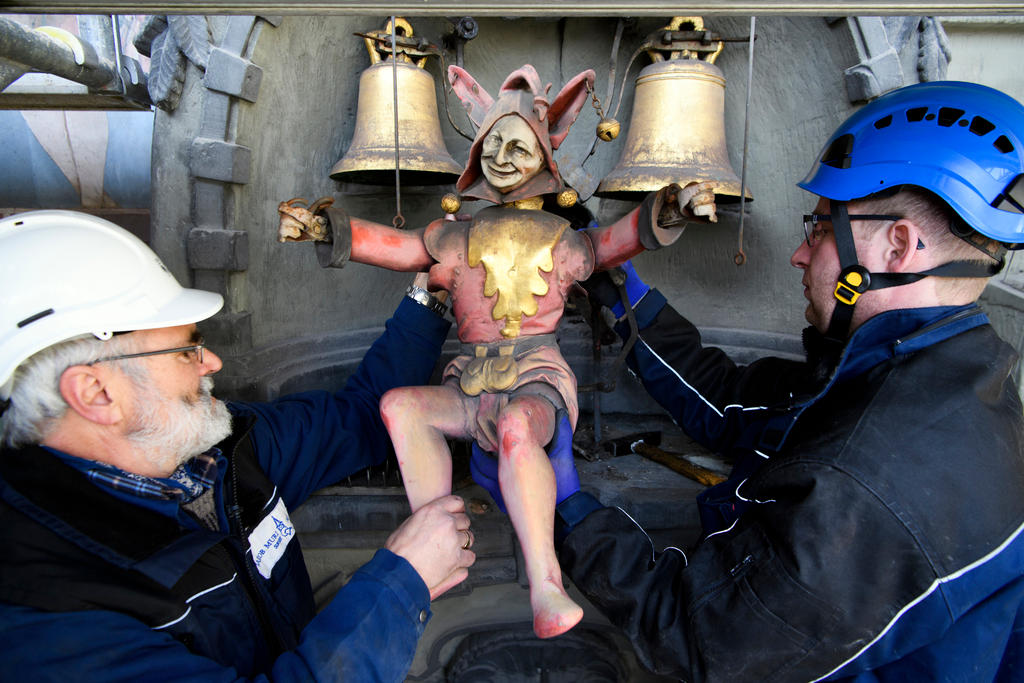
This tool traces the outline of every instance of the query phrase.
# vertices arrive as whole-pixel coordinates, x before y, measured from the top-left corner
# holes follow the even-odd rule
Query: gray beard
[[[158,392],[146,378],[137,378],[135,382],[139,397],[139,411],[127,436],[139,449],[146,459],[167,476],[182,464],[203,453],[231,434],[231,416],[224,403],[212,397],[213,379],[205,375],[201,380],[197,397],[187,397],[168,400]]]

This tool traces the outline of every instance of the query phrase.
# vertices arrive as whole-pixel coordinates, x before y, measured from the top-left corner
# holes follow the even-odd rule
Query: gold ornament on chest
[[[471,267],[483,264],[485,272],[484,296],[491,297],[497,294],[492,309],[492,320],[506,319],[501,336],[511,339],[519,336],[523,317],[534,315],[538,312],[537,298],[547,294],[549,287],[540,272],[550,273],[554,268],[553,251],[568,224],[565,220],[547,212],[538,210],[541,200],[536,197],[536,201],[522,200],[516,205],[526,205],[522,209],[508,205],[484,209],[475,216],[468,238],[467,264]]]

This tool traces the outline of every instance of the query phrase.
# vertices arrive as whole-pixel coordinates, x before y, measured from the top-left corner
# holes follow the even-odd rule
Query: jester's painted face
[[[485,178],[494,188],[503,193],[509,192],[521,186],[536,175],[544,165],[544,157],[535,133],[523,119],[515,115],[509,115],[501,118],[494,124],[483,141],[481,148],[481,169]]]

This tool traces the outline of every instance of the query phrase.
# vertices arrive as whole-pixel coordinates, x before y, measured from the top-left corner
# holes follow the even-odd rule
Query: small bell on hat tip
[[[558,193],[556,200],[558,205],[563,208],[573,207],[578,202],[578,194],[576,190],[570,188]]]
[[[462,202],[459,196],[453,193],[446,193],[441,200],[441,207],[445,214],[456,214],[461,207]]]

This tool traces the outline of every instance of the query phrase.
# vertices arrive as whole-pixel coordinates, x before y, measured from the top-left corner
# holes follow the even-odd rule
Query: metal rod
[[[608,81],[604,103],[602,103],[602,109],[610,112],[615,91],[615,84],[617,68],[618,53],[625,22],[623,18],[619,18],[616,25],[616,29],[612,44],[609,69]],[[595,135],[588,153],[581,164],[581,167],[595,153],[599,138]],[[602,117],[607,116],[605,111],[600,112]]]
[[[394,14],[391,18],[391,35],[393,86],[394,139],[395,143],[395,183],[396,205],[396,214],[392,222],[394,227],[398,228],[403,226],[405,222],[401,209],[400,172],[399,127],[398,105],[397,60],[396,32],[397,28],[396,21]]]
[[[90,43],[99,55],[112,55],[114,50],[110,15],[79,15],[77,19],[79,38],[84,41]]]
[[[127,89],[124,77],[124,71],[122,61],[122,49],[119,22],[119,18],[115,13],[111,17],[111,23],[113,38],[113,46],[114,58],[118,80],[122,94],[127,94]]]
[[[606,106],[610,108],[612,99],[614,94],[614,87],[616,78],[618,55],[622,35],[624,30],[625,22],[623,18],[619,18],[617,22],[611,50],[608,81],[605,100]]]
[[[387,5],[400,16],[445,16],[470,14],[489,17],[648,16],[654,17],[699,15],[712,12],[717,16],[748,16],[752,14],[775,16],[809,15],[820,16],[994,15],[1020,15],[1024,8],[1020,0],[906,0],[900,3],[889,0],[724,0],[684,4],[654,0],[537,0],[395,0]],[[178,0],[6,0],[3,11],[7,13],[134,14],[280,15],[330,14],[358,16],[380,14],[381,0]]]
[[[745,203],[748,145],[749,123],[749,114],[751,98],[754,58],[754,48],[756,21],[756,17],[751,15],[750,24],[748,66],[745,113],[744,118],[744,130],[742,152],[740,195],[740,219],[738,235],[738,250],[734,259],[737,265],[743,265],[747,259],[742,247],[743,243],[745,212]]]
[[[72,48],[44,34],[31,30],[8,18],[0,16],[0,57],[32,71],[53,74],[96,89],[105,89],[114,84],[117,77],[114,65],[96,55],[90,44],[80,41],[86,55],[82,64],[77,63]]]

